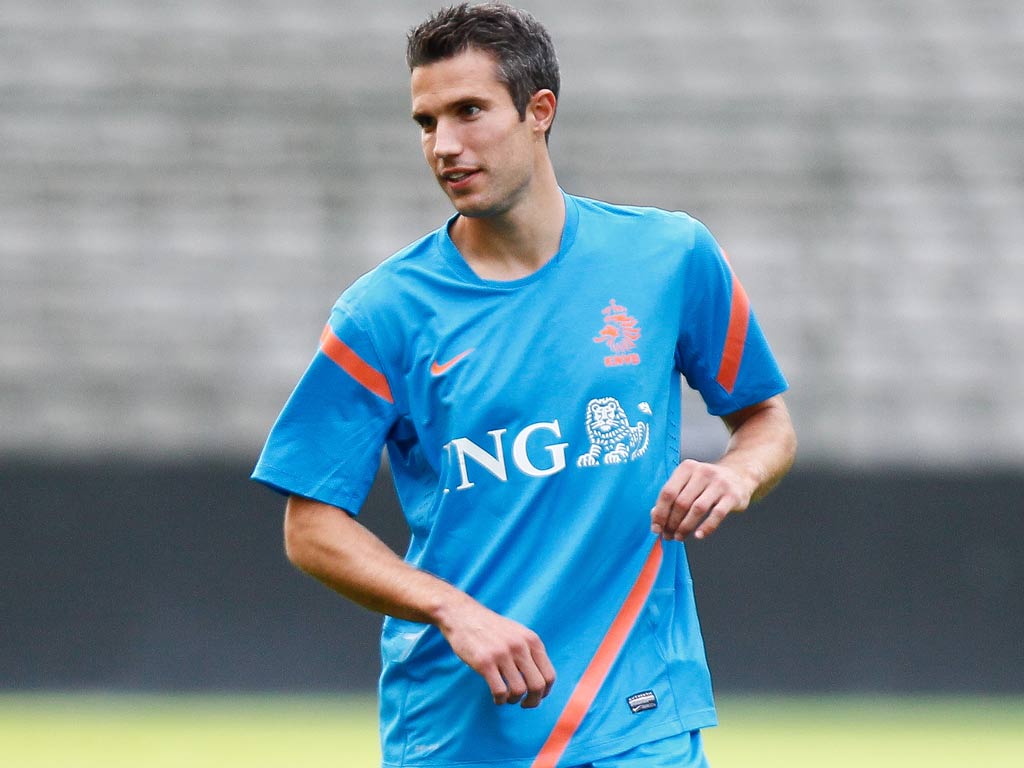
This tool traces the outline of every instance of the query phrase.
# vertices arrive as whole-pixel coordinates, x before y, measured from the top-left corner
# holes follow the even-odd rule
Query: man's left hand
[[[713,533],[729,513],[746,510],[751,501],[752,490],[742,474],[727,466],[687,459],[676,468],[659,493],[656,503],[651,512],[651,531],[665,539],[682,541],[692,533],[699,540]]]

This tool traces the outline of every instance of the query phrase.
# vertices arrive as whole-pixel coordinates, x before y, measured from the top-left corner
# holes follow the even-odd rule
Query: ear
[[[527,114],[532,117],[536,131],[542,138],[550,127],[555,117],[557,106],[557,100],[553,92],[548,89],[541,89],[532,96],[527,106]]]

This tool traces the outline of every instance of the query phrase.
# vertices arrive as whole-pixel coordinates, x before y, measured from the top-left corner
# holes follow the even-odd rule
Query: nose
[[[462,149],[456,126],[449,120],[442,119],[437,122],[434,133],[432,152],[435,159],[444,159],[454,157],[461,153]]]

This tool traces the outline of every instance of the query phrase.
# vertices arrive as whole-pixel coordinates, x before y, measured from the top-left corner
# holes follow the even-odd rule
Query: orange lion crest
[[[612,352],[619,356],[636,348],[636,341],[641,335],[641,329],[637,324],[637,319],[627,314],[627,308],[618,304],[613,298],[607,307],[602,310],[605,325],[593,339],[594,343],[606,343]]]

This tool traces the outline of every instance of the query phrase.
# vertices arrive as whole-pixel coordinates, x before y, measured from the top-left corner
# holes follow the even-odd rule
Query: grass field
[[[0,764],[5,768],[160,768],[168,767],[208,768],[368,768],[378,765],[375,702],[369,697],[60,695],[0,693]],[[713,768],[887,767],[968,768],[1018,768],[1024,765],[1024,698],[794,697],[721,697],[719,703],[721,726],[706,733],[706,746]]]

